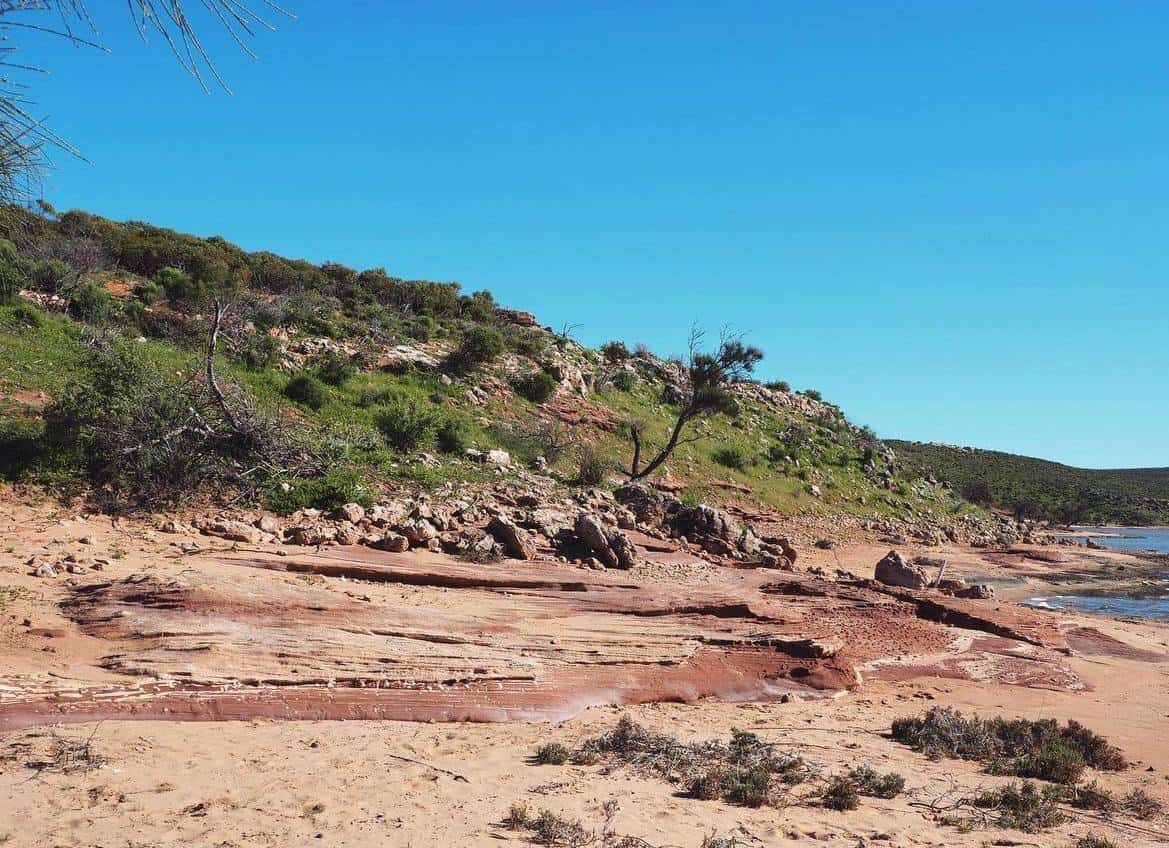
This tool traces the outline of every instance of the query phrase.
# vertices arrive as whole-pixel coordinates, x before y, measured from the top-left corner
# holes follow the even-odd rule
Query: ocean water
[[[1117,550],[1137,552],[1149,551],[1169,554],[1169,527],[1076,527],[1077,531],[1090,534],[1093,542],[1103,547]]]
[[[1081,596],[1063,595],[1030,598],[1023,603],[1036,608],[1085,612],[1118,617],[1141,618],[1160,621],[1169,621],[1169,571],[1160,579],[1154,579],[1144,592],[1131,596]],[[1078,531],[1090,533],[1094,543],[1107,548],[1130,552],[1150,552],[1169,554],[1169,528],[1109,527],[1076,527]]]

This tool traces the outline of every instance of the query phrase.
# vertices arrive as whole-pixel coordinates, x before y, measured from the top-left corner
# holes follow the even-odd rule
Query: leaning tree
[[[642,480],[655,472],[680,445],[697,441],[699,437],[686,434],[688,425],[697,419],[721,414],[737,415],[738,403],[730,386],[747,377],[764,355],[758,348],[743,344],[742,336],[725,331],[721,335],[718,347],[713,353],[702,352],[701,348],[705,335],[696,325],[691,331],[688,347],[689,355],[684,369],[679,410],[667,441],[649,461],[642,465],[644,442],[644,423],[636,421],[627,423],[627,430],[633,444],[633,453],[627,475],[633,481]]]

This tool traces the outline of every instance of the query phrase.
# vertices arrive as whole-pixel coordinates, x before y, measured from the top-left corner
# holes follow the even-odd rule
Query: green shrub
[[[505,342],[508,348],[517,353],[532,359],[538,359],[544,355],[547,349],[547,335],[539,330],[523,327],[519,327],[508,330],[505,337]]]
[[[632,390],[637,382],[637,377],[635,373],[629,369],[621,368],[614,376],[612,380],[613,384],[618,390],[627,392]]]
[[[791,393],[791,385],[786,381],[779,380],[781,381],[772,381],[765,384],[766,388],[776,391],[787,393]]]
[[[816,401],[822,401],[822,394],[818,390],[812,389],[806,389],[801,394],[810,399]]]
[[[105,323],[110,317],[113,312],[114,305],[111,297],[101,286],[94,282],[87,282],[76,288],[73,292],[68,305],[68,310],[71,316],[81,321],[95,325]]]
[[[1039,777],[1061,782],[1077,777],[1085,764],[1101,770],[1121,770],[1127,765],[1123,754],[1105,739],[1072,720],[1065,727],[1053,720],[1007,720],[1000,717],[987,720],[965,716],[953,709],[940,707],[932,709],[922,717],[897,719],[893,724],[892,733],[894,739],[924,753],[933,759],[948,757],[989,763],[994,773]]]
[[[439,425],[436,432],[436,440],[439,451],[450,454],[462,454],[470,445],[470,437],[465,424],[461,419],[452,416],[445,419]]]
[[[535,754],[535,759],[538,764],[545,765],[563,765],[568,761],[570,753],[568,749],[563,745],[558,743],[549,743],[540,747]]]
[[[859,794],[872,797],[887,799],[895,797],[904,790],[905,780],[900,774],[894,773],[881,774],[871,767],[866,765],[854,769],[848,773],[848,778],[856,787]]]
[[[726,446],[716,449],[712,454],[712,458],[719,464],[725,467],[741,471],[745,471],[750,464],[750,457],[746,450],[739,446]]]
[[[838,776],[831,779],[821,795],[821,804],[826,808],[839,811],[846,811],[856,809],[859,805],[859,794],[857,786],[846,776]]]
[[[374,415],[374,422],[389,446],[400,452],[407,452],[429,446],[434,440],[440,421],[440,416],[437,411],[427,407],[413,398],[400,397],[377,409]]]
[[[534,403],[544,403],[552,397],[558,385],[554,377],[545,371],[533,371],[513,377],[511,383],[513,388],[520,396]]]
[[[494,360],[503,352],[505,347],[502,335],[493,328],[479,325],[473,327],[466,332],[458,348],[453,355],[453,362],[457,366],[466,370]]]
[[[356,374],[358,370],[352,359],[346,354],[333,350],[327,350],[314,357],[310,363],[319,379],[325,383],[337,387],[342,386]]]
[[[134,288],[133,292],[136,298],[147,305],[151,305],[156,303],[162,298],[164,291],[162,287],[156,282],[150,280],[146,280],[141,282]]]
[[[0,239],[0,305],[7,304],[15,301],[27,281],[27,275],[20,256],[14,244],[6,239]]]
[[[1040,779],[1056,783],[1073,784],[1079,780],[1085,768],[1084,758],[1078,751],[1062,741],[1054,741],[1046,744],[1038,750],[1003,762],[992,762],[989,770],[1020,777]]]
[[[195,280],[192,276],[182,269],[174,267],[164,267],[156,275],[155,282],[165,293],[168,300],[178,305],[194,305],[204,300],[207,294],[206,288]]]
[[[1124,810],[1139,819],[1144,820],[1150,820],[1162,814],[1164,807],[1163,803],[1151,796],[1142,789],[1138,788],[1133,790],[1122,798],[1121,805]]]
[[[264,504],[267,509],[282,515],[287,515],[301,509],[311,508],[333,510],[349,503],[358,503],[366,507],[372,506],[373,500],[371,491],[358,472],[352,469],[332,469],[322,476],[308,479],[297,479],[272,489],[265,498]]]
[[[43,423],[34,419],[0,417],[0,479],[12,481],[20,480],[39,463],[45,448],[44,435],[45,429]]]
[[[238,347],[236,354],[240,362],[248,369],[252,371],[262,371],[277,365],[280,357],[281,347],[277,339],[266,334],[257,332],[249,335]]]
[[[54,258],[32,262],[28,269],[29,280],[33,288],[46,292],[53,293],[74,274],[72,267],[65,262]]]
[[[318,378],[310,374],[302,372],[291,377],[284,387],[283,392],[286,397],[315,411],[321,409],[328,400],[328,391]]]
[[[723,778],[724,799],[731,803],[752,807],[760,807],[769,801],[771,790],[771,773],[766,769],[758,766],[750,768],[738,768],[729,770]]]
[[[242,474],[246,469],[270,467],[274,463],[290,463],[294,452],[285,435],[286,428],[252,411],[231,420],[203,384],[157,366],[134,344],[121,344],[91,352],[82,374],[76,376],[44,411],[46,451],[55,467],[89,480],[92,498],[113,509],[142,507],[153,508],[180,502],[203,490],[223,495],[235,487],[250,491],[257,481]],[[222,385],[230,403],[243,391],[224,381]],[[236,407],[250,411],[254,405],[246,399]]]

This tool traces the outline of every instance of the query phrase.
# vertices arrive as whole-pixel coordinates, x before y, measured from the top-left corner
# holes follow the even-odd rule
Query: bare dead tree
[[[760,349],[743,344],[742,336],[723,330],[717,350],[713,354],[700,351],[706,333],[695,325],[690,334],[680,409],[667,441],[647,464],[642,466],[644,424],[636,421],[628,423],[626,428],[632,441],[633,453],[627,476],[634,481],[644,479],[655,472],[679,446],[697,441],[699,437],[685,435],[687,427],[694,420],[719,414],[733,415],[737,413],[737,402],[729,386],[750,374],[763,356]]]

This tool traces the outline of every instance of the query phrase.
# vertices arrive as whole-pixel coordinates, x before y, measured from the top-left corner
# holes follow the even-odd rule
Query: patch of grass
[[[374,417],[375,424],[390,447],[400,452],[408,452],[429,446],[435,439],[436,433],[442,417],[437,411],[413,399],[404,397],[393,401],[376,410]]]
[[[358,472],[351,469],[332,469],[323,476],[311,479],[298,479],[277,487],[266,496],[264,504],[267,509],[282,515],[288,515],[298,510],[309,508],[333,510],[348,503],[358,503],[366,507],[372,506],[373,500],[372,493]]]

